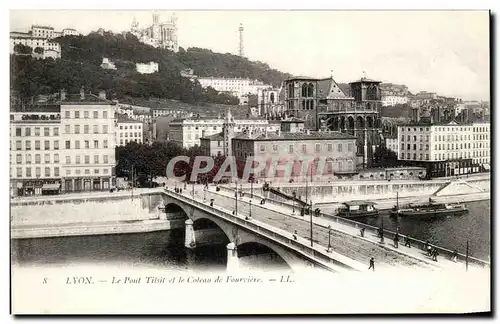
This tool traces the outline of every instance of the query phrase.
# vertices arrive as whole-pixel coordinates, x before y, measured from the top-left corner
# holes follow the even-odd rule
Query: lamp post
[[[205,203],[206,199],[206,194],[207,188],[205,187],[203,191],[204,191],[204,196],[203,200]]]
[[[295,206],[296,193],[295,190],[292,194],[293,198],[292,203],[292,214],[295,214],[295,209],[294,205]]]
[[[249,200],[249,216],[251,219],[252,215],[252,202],[253,201]]]
[[[254,183],[253,176],[250,181],[251,181],[251,197],[253,200],[253,181]]]
[[[310,231],[311,243],[311,247],[313,247],[313,226],[312,209],[312,199],[310,202],[309,212],[310,216]]]
[[[237,209],[238,193],[237,182],[235,182],[235,215],[237,215]]]
[[[328,228],[328,247],[327,252],[330,252],[331,250],[331,225],[329,225]]]

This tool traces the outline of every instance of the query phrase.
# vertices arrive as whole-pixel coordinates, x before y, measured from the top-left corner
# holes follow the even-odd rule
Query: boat
[[[395,206],[391,211],[391,216],[397,216],[401,217],[410,216],[422,218],[436,217],[443,216],[454,215],[467,213],[469,208],[464,204],[458,203],[442,204],[436,203],[429,198],[429,204],[424,204],[418,205],[410,204],[405,207],[399,208],[399,206]]]
[[[348,218],[374,217],[379,216],[379,211],[374,207],[375,203],[367,201],[351,201],[342,203],[343,207],[340,208],[337,212],[337,216]]]

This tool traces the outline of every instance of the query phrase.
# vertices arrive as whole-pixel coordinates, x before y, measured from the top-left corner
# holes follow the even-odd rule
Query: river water
[[[202,247],[192,250],[184,248],[184,229],[149,233],[83,236],[11,240],[12,262],[19,265],[47,265],[82,264],[123,265],[128,267],[139,266],[149,266],[178,270],[187,269],[200,271],[207,270],[223,270],[226,265],[227,251],[225,245],[218,245]],[[393,230],[399,227],[401,233],[423,240],[429,240],[435,244],[451,249],[457,248],[461,253],[465,253],[466,243],[468,239],[470,255],[488,261],[490,253],[490,201],[468,203],[470,213],[460,216],[448,217],[431,221],[422,221],[409,218],[399,219],[392,218],[385,214],[375,218],[364,220],[369,225],[380,226],[383,217],[385,228]]]

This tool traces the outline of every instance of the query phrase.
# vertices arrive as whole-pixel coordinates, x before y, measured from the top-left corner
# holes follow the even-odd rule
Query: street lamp
[[[327,252],[330,252],[331,250],[331,225],[329,225],[328,228],[328,247]]]
[[[252,202],[253,201],[249,200],[249,216],[251,219],[252,215]]]
[[[296,193],[295,190],[292,194],[293,198],[292,203],[292,213],[295,214],[295,209],[294,205],[295,206]]]
[[[310,202],[309,212],[310,216],[310,231],[311,243],[311,247],[313,247],[313,226],[312,209],[312,199]]]
[[[238,195],[237,180],[235,183],[235,215],[237,215],[237,209]]]
[[[206,199],[206,194],[207,188],[205,187],[203,191],[204,191],[204,196],[203,200],[205,203]]]
[[[250,181],[251,181],[251,198],[253,198],[253,181],[254,183],[253,176]]]

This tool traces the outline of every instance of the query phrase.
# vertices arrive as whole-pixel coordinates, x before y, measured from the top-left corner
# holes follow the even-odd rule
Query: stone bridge
[[[351,270],[359,270],[364,267],[357,262],[342,255],[326,251],[320,247],[311,247],[309,241],[303,238],[294,239],[291,233],[282,230],[252,219],[246,219],[241,215],[233,215],[232,212],[218,206],[211,206],[209,201],[203,202],[198,199],[194,199],[186,194],[180,194],[167,189],[162,196],[166,215],[184,213],[187,218],[185,222],[186,227],[185,244],[186,248],[194,248],[201,245],[217,243],[227,243],[227,267],[229,271],[239,267],[239,257],[255,255],[256,251],[265,254],[275,254],[288,265],[291,270],[295,272],[311,267],[320,268],[335,272],[341,272]]]

